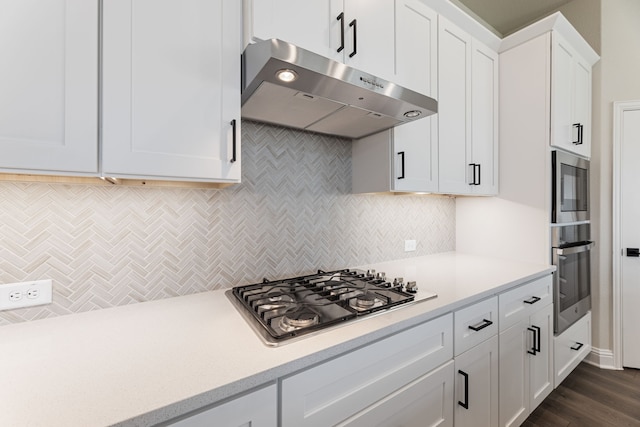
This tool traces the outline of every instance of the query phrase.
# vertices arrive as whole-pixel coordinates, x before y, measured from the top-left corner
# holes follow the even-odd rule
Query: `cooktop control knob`
[[[415,281],[410,281],[408,282],[407,283],[405,289],[408,292],[413,293],[417,293],[418,289],[417,285]]]
[[[384,272],[379,272],[376,274],[376,278],[377,280],[386,281],[386,273]]]
[[[367,278],[374,279],[376,275],[376,273],[375,269],[369,269],[371,270],[367,270],[366,274]]]
[[[398,288],[398,290],[402,290],[403,285],[404,287],[403,278],[401,277],[397,278],[395,278],[393,282],[393,286]]]

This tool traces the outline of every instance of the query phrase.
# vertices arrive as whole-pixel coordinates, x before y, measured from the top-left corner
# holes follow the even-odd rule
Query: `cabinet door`
[[[214,426],[237,427],[276,427],[277,423],[277,388],[275,384],[246,395],[190,416],[169,424],[175,427],[205,427]]]
[[[96,173],[98,169],[98,0],[4,0],[2,4],[0,16],[0,51],[3,61],[0,71],[0,169],[6,172],[18,172],[39,173],[54,172]]]
[[[395,29],[393,24],[394,16],[394,2],[386,0],[344,0],[345,28],[345,38],[344,61],[347,65],[387,80],[393,81],[394,73],[394,43]]]
[[[499,425],[505,427],[518,426],[522,424],[529,414],[529,371],[528,354],[525,349],[531,348],[532,340],[531,332],[527,330],[528,324],[528,317],[524,320],[519,322],[499,335]]]
[[[573,150],[573,141],[577,140],[577,132],[573,126],[573,90],[574,86],[573,75],[574,52],[570,45],[558,33],[552,33],[552,50],[551,107],[551,145],[569,150]]]
[[[263,40],[277,38],[326,57],[342,59],[343,54],[336,51],[340,46],[340,28],[341,22],[337,19],[342,10],[342,0],[332,8],[332,2],[328,0],[255,0],[249,1],[245,0],[245,22],[253,40]]]
[[[422,192],[434,192],[438,190],[438,167],[437,160],[438,156],[437,137],[437,122],[432,118],[426,118],[397,127],[392,130],[393,140],[392,154],[393,168],[392,187],[393,191]]]
[[[438,92],[439,142],[439,192],[443,193],[466,194],[470,193],[468,175],[469,168],[467,163],[470,141],[468,132],[470,128],[471,96],[471,37],[466,33],[443,18],[439,15],[438,69],[439,79]]]
[[[591,66],[578,56],[576,56],[576,60],[574,64],[574,77],[575,81],[574,98],[574,123],[578,123],[582,125],[581,144],[574,147],[574,152],[586,157],[590,157],[591,151],[591,116],[592,94],[592,77]]]
[[[437,39],[438,33],[437,14],[418,0],[395,0],[395,59],[394,82],[404,87],[437,99]]]
[[[553,304],[550,304],[530,317],[530,327],[536,330],[535,336],[537,344],[536,350],[534,355],[529,354],[530,396],[530,411],[533,411],[550,393],[554,387],[554,375],[553,362],[554,358],[553,343]]]
[[[567,150],[586,157],[590,157],[591,113],[591,67],[586,63],[582,59],[570,44],[556,32],[552,32],[552,39],[551,124],[551,145]]]
[[[343,422],[336,425],[336,427],[395,427],[399,426],[408,427],[453,427],[453,374],[454,362],[450,361],[446,364],[425,375],[390,395],[358,414]]]
[[[395,47],[395,82],[407,88],[433,97],[437,97],[437,14],[418,0],[396,0],[395,5],[396,26]],[[392,190],[397,191],[432,192],[438,191],[438,168],[437,117],[433,116],[394,128],[393,133],[393,177]]]
[[[456,427],[492,427],[498,424],[498,335],[494,336],[455,358],[455,369],[456,379],[454,385],[454,418]]]
[[[472,88],[471,131],[471,165],[476,170],[471,173],[476,179],[475,183],[471,188],[472,194],[485,195],[498,195],[498,58],[498,54],[494,51],[474,39],[472,43],[472,59],[471,64],[472,78],[471,82]]]
[[[159,178],[230,182],[238,182],[240,178],[240,60],[240,3],[234,0],[112,0],[104,3],[103,25],[103,116],[102,173],[107,176]]]

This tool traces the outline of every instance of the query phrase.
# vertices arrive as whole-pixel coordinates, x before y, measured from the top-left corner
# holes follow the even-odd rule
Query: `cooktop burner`
[[[391,283],[386,280],[384,273],[379,273],[345,269],[329,272],[320,271],[316,274],[274,281],[265,280],[261,283],[235,287],[226,293],[267,343],[272,345],[353,319],[413,301],[416,294],[403,290],[403,279],[398,278]]]

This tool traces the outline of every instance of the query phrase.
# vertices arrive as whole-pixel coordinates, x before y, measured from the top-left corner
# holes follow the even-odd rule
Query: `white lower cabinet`
[[[524,314],[515,324],[502,331],[499,336],[499,426],[519,426],[553,389],[553,304],[549,303],[528,316]]]
[[[452,395],[454,386],[452,379],[454,371],[454,362],[450,361],[444,365],[428,373],[350,418],[336,425],[336,427],[418,427],[453,426],[453,419],[451,415],[453,407]]]
[[[454,386],[454,420],[456,426],[483,427],[489,427],[497,425],[498,419],[498,307],[498,297],[494,296],[461,309],[454,312],[454,342],[455,366],[454,373],[455,377]]]
[[[452,314],[448,314],[402,332],[281,380],[281,427],[326,426],[342,425],[355,426],[392,426],[398,424],[396,416],[407,418],[404,425],[423,425],[453,426],[453,366],[450,362],[453,357]],[[431,424],[422,419],[426,407]]]
[[[206,427],[213,426],[236,427],[277,427],[277,386],[274,384],[226,402],[198,413],[167,424],[176,427]]]
[[[589,353],[591,350],[591,311],[566,330],[560,335],[554,338],[555,354],[555,380],[554,387],[557,387]]]
[[[456,427],[490,427],[498,424],[498,337],[495,335],[487,340],[463,353],[455,358],[455,372],[456,378],[454,384],[455,395],[454,402],[454,419]]]

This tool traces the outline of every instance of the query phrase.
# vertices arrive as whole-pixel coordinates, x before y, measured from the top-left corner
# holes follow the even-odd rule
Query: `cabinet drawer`
[[[281,397],[283,427],[319,426],[336,425],[372,405],[449,360],[453,357],[453,314],[448,314],[362,348],[282,380]]]
[[[557,387],[569,374],[587,355],[591,350],[591,312],[588,313],[565,331],[554,339],[555,367],[555,377],[554,386]]]
[[[498,297],[493,297],[459,310],[454,313],[454,349],[456,357],[462,353],[493,336],[498,332]]]
[[[521,321],[537,310],[552,302],[552,276],[549,275],[518,287],[512,290],[500,294],[498,299],[499,307],[499,328],[500,332],[504,331],[510,327]]]
[[[392,427],[400,426],[405,427],[413,427],[436,426],[442,427],[453,426],[453,391],[454,361],[450,362],[430,372],[352,417],[335,427],[359,427],[363,426]]]
[[[181,418],[180,420],[172,421],[167,424],[173,427],[204,427],[216,425],[233,426],[276,427],[277,423],[277,386],[274,384],[264,388],[195,414]]]

